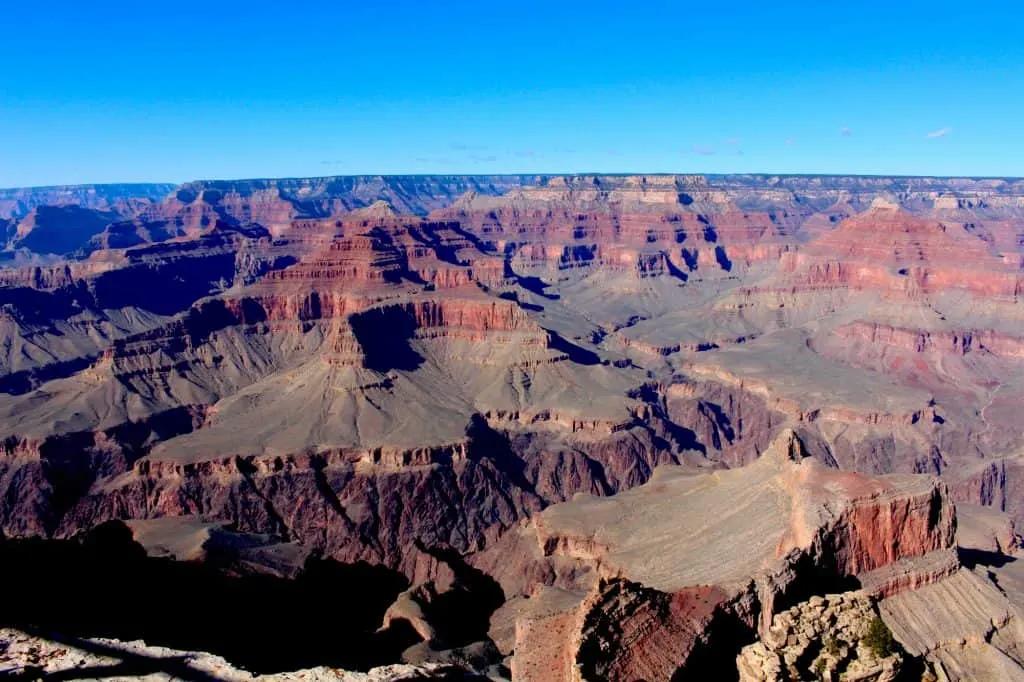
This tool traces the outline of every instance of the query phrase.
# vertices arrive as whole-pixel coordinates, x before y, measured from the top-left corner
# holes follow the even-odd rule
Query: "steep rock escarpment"
[[[579,499],[552,507],[475,559],[476,564],[494,572],[511,600],[491,623],[496,641],[514,651],[513,670],[518,679],[570,680],[591,679],[668,679],[679,674],[718,675],[730,667],[740,644],[769,629],[773,614],[817,592],[827,591],[859,577],[885,590],[870,574],[896,564],[920,562],[922,583],[948,573],[957,560],[948,551],[954,542],[955,514],[944,485],[926,477],[892,477],[877,479],[827,469],[804,455],[798,438],[786,431],[756,463],[740,469],[710,473],[660,470],[648,484],[608,499]],[[514,622],[514,630],[502,629],[502,622]]]

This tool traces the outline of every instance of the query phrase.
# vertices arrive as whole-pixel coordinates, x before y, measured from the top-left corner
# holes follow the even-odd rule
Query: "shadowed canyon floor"
[[[110,521],[124,521],[150,554],[217,563],[216,547],[230,546],[228,572],[298,576],[305,561],[365,562],[404,581],[373,619],[410,622],[426,644],[389,653],[382,662],[487,660],[531,679],[523,649],[549,648],[570,679],[663,679],[725,659],[734,675],[739,646],[768,633],[772,615],[810,596],[785,585],[812,584],[816,594],[859,587],[874,600],[909,656],[943,665],[948,679],[967,679],[1000,656],[1016,661],[1013,561],[993,565],[1014,551],[1014,525],[1024,517],[1024,437],[1019,418],[1024,379],[1024,181],[933,178],[719,176],[421,177],[393,176],[0,191],[0,222],[7,239],[0,276],[0,531],[8,538],[69,538]],[[963,602],[1005,599],[1001,643],[959,647],[923,628],[924,589]],[[497,612],[466,616],[491,625],[458,634],[436,617],[470,593]],[[968,554],[953,551],[953,503],[967,513]],[[651,646],[604,660],[632,628]],[[216,649],[199,642],[154,642],[166,647]],[[89,632],[82,636],[143,637],[142,633]],[[466,652],[485,638],[492,652]],[[818,464],[789,459],[795,449]]]

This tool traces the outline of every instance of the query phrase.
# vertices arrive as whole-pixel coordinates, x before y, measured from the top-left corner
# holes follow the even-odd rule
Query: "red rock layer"
[[[517,621],[514,667],[518,679],[531,682],[575,682],[580,679],[632,680],[673,679],[700,675],[712,679],[731,667],[732,657],[727,655],[729,643],[768,626],[774,613],[787,607],[798,594],[828,587],[830,580],[899,566],[891,580],[879,585],[890,591],[923,584],[949,574],[955,567],[955,511],[945,485],[886,481],[812,466],[784,467],[782,482],[794,500],[791,533],[777,550],[776,562],[757,566],[748,581],[730,578],[721,585],[693,585],[666,593],[629,580],[634,556],[603,545],[601,530],[576,520],[566,533],[546,526],[543,513],[531,522],[544,546],[540,552],[506,548],[526,564],[539,560],[547,570],[524,566],[511,571],[505,566],[506,590],[521,589],[527,596]],[[586,590],[585,600],[551,596],[559,592],[536,583]],[[791,456],[799,456],[800,441],[791,441]],[[678,532],[683,536],[690,532],[684,519]],[[701,529],[706,535],[718,532],[714,527]],[[544,607],[544,599],[554,599],[554,606]],[[671,543],[673,538],[657,535],[662,542]],[[634,532],[642,536],[647,530],[641,526]],[[643,570],[649,559],[642,559],[638,570]],[[915,570],[910,561],[922,561]]]
[[[837,328],[833,333],[841,338],[894,347],[917,353],[932,351],[957,355],[965,355],[972,352],[987,352],[999,357],[1024,358],[1024,339],[995,331],[982,329],[954,331],[936,331],[902,328],[877,323],[855,322]]]
[[[909,496],[895,496],[883,493],[856,500],[849,509],[843,513],[833,528],[828,543],[841,573],[845,575],[857,575],[871,571],[906,558],[922,556],[928,553],[953,546],[955,538],[955,508],[950,502],[950,493],[943,484],[919,495]]]
[[[854,289],[876,289],[896,295],[932,294],[952,289],[962,289],[979,296],[1013,298],[1020,294],[1024,280],[1019,267],[1006,264],[1002,258],[992,254],[985,243],[958,227],[951,227],[894,209],[876,209],[844,221],[836,230],[824,234],[802,250],[785,255],[782,261],[782,271],[799,288],[848,287]]]
[[[599,191],[594,195],[558,189],[530,190],[501,199],[479,202],[469,199],[435,215],[460,221],[464,227],[523,263],[547,266],[561,270],[593,266],[630,272],[641,278],[690,271],[701,267],[716,270],[748,265],[759,261],[775,259],[789,248],[791,223],[787,216],[764,212],[741,212],[729,208],[704,215],[687,210],[680,202],[679,192],[647,191],[619,205]]]

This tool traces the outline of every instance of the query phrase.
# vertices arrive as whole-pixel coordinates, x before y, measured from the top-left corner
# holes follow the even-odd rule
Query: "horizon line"
[[[1024,181],[1024,176],[955,174],[951,175],[821,172],[776,173],[763,171],[755,172],[714,173],[692,172],[605,172],[587,171],[565,172],[526,172],[469,173],[441,172],[413,173],[349,173],[326,175],[308,175],[220,178],[197,178],[181,182],[167,181],[120,181],[73,183],[41,185],[19,185],[0,187],[0,192],[9,192],[19,190],[52,190],[82,188],[102,188],[106,187],[168,185],[176,187],[200,183],[229,183],[313,180],[341,178],[434,178],[448,177],[471,178],[518,177],[533,176],[539,178],[572,177],[618,177],[647,176],[652,177],[693,176],[709,178],[753,177],[804,178],[921,179],[982,181],[987,180]]]

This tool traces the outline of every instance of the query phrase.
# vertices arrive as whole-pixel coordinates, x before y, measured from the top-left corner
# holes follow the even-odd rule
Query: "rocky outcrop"
[[[740,682],[776,682],[807,679],[830,680],[846,679],[879,682],[892,682],[900,677],[904,656],[896,646],[886,646],[886,633],[873,602],[865,593],[852,592],[814,597],[775,616],[768,632],[761,641],[743,648],[737,660]]]
[[[607,499],[579,499],[549,508],[474,561],[500,578],[507,596],[520,595],[506,610],[506,616],[516,618],[513,673],[522,680],[668,679],[681,673],[715,675],[725,650],[769,629],[773,614],[804,596],[841,584],[843,580],[904,560],[948,549],[953,544],[954,513],[944,486],[922,476],[875,479],[832,471],[803,456],[801,444],[791,432],[781,435],[758,461],[738,470],[707,473],[661,471],[646,485]]]
[[[1016,604],[997,586],[999,575],[988,576],[965,568],[948,578],[934,584],[887,598],[879,606],[883,617],[895,636],[910,654],[926,658],[934,667],[941,680],[1024,679],[1024,668],[1021,664],[1020,651],[1022,637],[1019,593],[1011,592],[1017,599]]]
[[[67,676],[78,677],[116,672],[118,679],[164,681],[201,678],[221,680],[225,682],[291,682],[299,680],[310,682],[401,682],[409,680],[445,680],[469,674],[465,669],[454,665],[434,664],[410,665],[400,664],[377,667],[364,673],[328,667],[321,667],[274,674],[254,674],[234,666],[223,658],[205,652],[185,651],[148,645],[143,641],[124,642],[112,639],[56,639],[4,627],[0,632],[0,672],[20,676]]]
[[[926,584],[887,595],[878,604],[881,615],[902,647],[909,654],[925,661],[939,680],[1024,679],[1024,660],[1020,653],[1024,644],[1024,629],[1020,626],[1024,601],[1024,576],[1020,568],[1018,541],[1011,516],[990,507],[958,503],[957,553],[960,560],[956,569]]]

